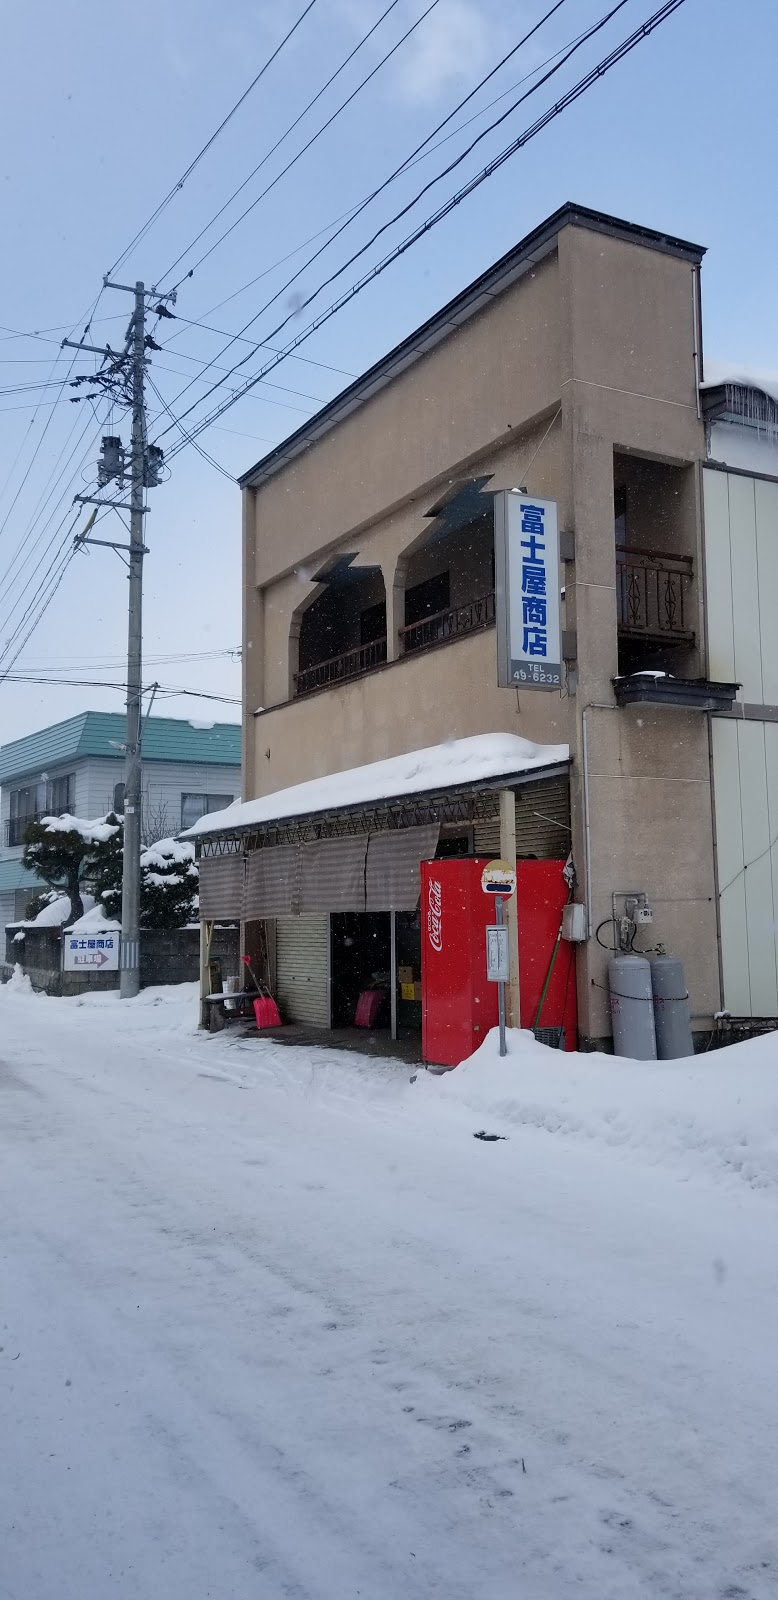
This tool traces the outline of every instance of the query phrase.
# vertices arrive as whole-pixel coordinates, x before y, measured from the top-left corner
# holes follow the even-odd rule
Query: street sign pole
[[[498,983],[498,1010],[499,1032],[499,1054],[503,1058],[507,1053],[505,1019],[505,982],[501,979]],[[501,896],[496,895],[496,926],[502,926],[503,922],[502,900]]]

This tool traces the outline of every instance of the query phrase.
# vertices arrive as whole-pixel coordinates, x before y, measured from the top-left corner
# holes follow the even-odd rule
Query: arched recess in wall
[[[358,565],[356,553],[335,555],[317,570],[312,580],[317,586],[295,610],[290,623],[290,695],[296,697],[361,674],[383,664],[387,658],[386,593],[382,569],[376,565]]]
[[[494,623],[494,515],[492,495],[484,491],[489,477],[459,480],[427,510],[424,527],[399,556],[393,582],[393,612],[397,634],[393,656],[407,654],[439,644]]]

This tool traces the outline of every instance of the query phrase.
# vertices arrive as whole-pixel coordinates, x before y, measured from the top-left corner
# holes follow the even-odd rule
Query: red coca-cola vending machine
[[[495,905],[481,888],[481,874],[488,859],[450,858],[421,863],[422,1030],[423,1060],[452,1067],[473,1054],[498,1019],[497,986],[486,979],[485,926],[494,921]]]
[[[452,1067],[471,1056],[498,1020],[497,984],[486,979],[486,926],[495,921],[495,904],[481,888],[481,875],[488,858],[451,858],[421,863],[422,1038],[424,1061]],[[552,958],[568,892],[559,860],[517,862],[517,901],[521,1026],[532,1029]],[[540,1029],[564,1027],[565,1049],[575,1050],[577,1042],[577,1009],[573,945],[562,942],[556,957],[539,1022]]]

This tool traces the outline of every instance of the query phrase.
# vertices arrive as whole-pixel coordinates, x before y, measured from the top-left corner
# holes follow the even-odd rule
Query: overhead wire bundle
[[[185,436],[167,452],[171,459],[222,415],[392,264],[445,218],[499,168],[611,70],[681,6],[685,0],[669,0],[587,72],[572,87],[431,214],[276,353],[233,394],[206,416],[197,418],[184,430],[184,420],[222,385],[214,383],[208,392],[176,415],[176,424]],[[629,1],[620,0],[529,90],[432,179],[342,264],[306,295],[305,299],[268,332],[265,339],[272,340],[308,305],[369,249],[384,232],[409,212],[418,201],[436,183],[462,163],[479,142],[509,117],[522,102],[561,68],[580,45],[607,24]],[[229,376],[234,376],[261,347],[259,343],[230,368]],[[242,336],[261,315],[265,306],[239,330]],[[172,421],[157,434],[158,439],[164,438],[173,426]]]
[[[198,318],[178,317],[179,325],[160,347],[199,367],[171,400],[151,378],[148,382],[158,404],[156,441],[177,433],[166,452],[168,461],[190,445],[215,469],[233,481],[232,476],[198,441],[199,436],[260,385],[277,366],[294,357],[327,371],[328,363],[297,354],[303,344],[440,223],[530,141],[586,93],[679,8],[685,0],[667,0],[415,226],[349,284],[303,328],[281,341],[291,321],[348,272],[438,186],[565,66],[572,56],[614,19],[630,0],[617,0],[602,17],[532,69],[513,88],[534,81],[388,217],[374,226],[369,236],[328,272],[272,327],[248,337],[278,299],[390,188],[442,145],[452,141],[513,91],[508,89],[452,129],[452,122],[566,3],[556,0],[544,13],[408,155],[362,199],[318,233],[323,242],[234,334],[208,325],[206,318],[307,247],[304,242]],[[93,442],[70,471],[90,425],[78,434],[76,418],[46,485],[0,583],[5,610],[0,618],[0,681],[7,676],[58,589],[73,556],[71,526],[62,534],[69,511],[55,520]],[[178,289],[234,232],[334,124],[440,2],[430,0],[405,31],[314,130],[280,170],[178,279]],[[390,2],[246,176],[157,279],[159,289],[246,190],[392,13],[398,0]],[[112,273],[122,266],[167,209],[317,3],[309,0],[258,72],[113,264]],[[73,374],[79,352],[75,352],[64,375],[56,374],[62,351],[58,352],[47,380],[35,391],[31,385],[16,385],[12,392],[38,392],[39,398],[6,483],[8,488],[45,405],[49,413],[0,530],[0,537],[23,492]],[[226,338],[226,344],[207,360],[174,348],[183,330],[201,329]],[[230,367],[219,363],[237,343],[248,347]],[[182,397],[205,382],[205,391],[180,410]],[[101,289],[83,326],[85,340],[99,304]],[[254,371],[244,371],[263,351],[269,354]],[[98,436],[109,412],[95,413]],[[224,395],[208,411],[202,408],[222,390]],[[50,560],[42,579],[37,576],[46,560]],[[273,389],[300,395],[277,384]],[[47,400],[55,384],[56,400]]]

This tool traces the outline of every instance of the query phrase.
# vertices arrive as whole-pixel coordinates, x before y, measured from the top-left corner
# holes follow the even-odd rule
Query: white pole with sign
[[[499,1054],[503,1058],[507,1053],[505,1022],[505,986],[510,980],[510,963],[509,930],[503,922],[502,910],[503,898],[509,898],[514,894],[516,886],[516,872],[509,862],[499,859],[489,862],[483,869],[481,883],[484,893],[495,898],[496,923],[486,927],[487,979],[498,983]]]
[[[495,604],[497,629],[498,685],[557,690],[563,683],[560,608],[559,547],[557,503],[512,490],[495,493]]]

